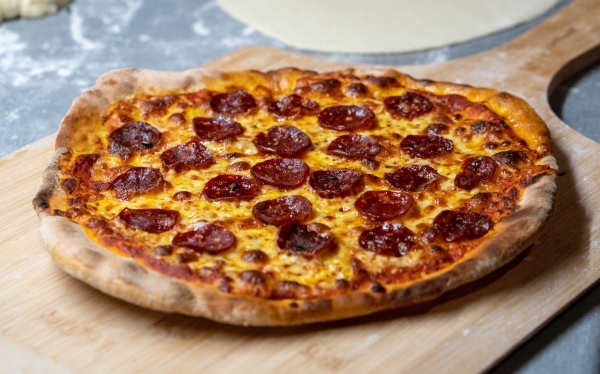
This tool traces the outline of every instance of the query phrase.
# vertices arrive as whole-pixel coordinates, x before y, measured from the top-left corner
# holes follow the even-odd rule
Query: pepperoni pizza
[[[182,313],[239,325],[293,325],[347,318],[428,300],[500,267],[534,242],[552,210],[555,188],[556,169],[549,132],[542,120],[525,102],[509,94],[470,86],[418,80],[392,70],[363,72],[348,70],[320,73],[290,68],[266,72],[251,71],[225,72],[200,69],[177,73],[124,69],[104,75],[93,88],[77,99],[60,125],[55,154],[33,203],[42,221],[42,235],[54,260],[68,273],[113,296],[159,311]]]

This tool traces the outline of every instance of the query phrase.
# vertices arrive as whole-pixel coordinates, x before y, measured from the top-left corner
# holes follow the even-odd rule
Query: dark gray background
[[[20,19],[0,24],[0,157],[8,154],[57,130],[58,124],[75,97],[91,86],[99,75],[112,69],[132,66],[162,70],[183,70],[196,67],[243,46],[267,45],[293,51],[295,50],[236,21],[221,11],[214,0],[195,1],[191,0],[76,0],[70,7],[50,16],[34,20]],[[600,373],[600,287],[595,287],[501,363],[491,372],[544,373]],[[576,130],[596,141],[600,141],[600,64],[598,62],[563,83],[551,98],[552,107],[562,119]],[[333,60],[361,63],[403,65],[446,61],[489,49],[504,43],[532,27],[545,17],[557,11],[570,1],[564,0],[547,14],[524,25],[467,43],[413,53],[378,55],[329,54],[298,51]]]

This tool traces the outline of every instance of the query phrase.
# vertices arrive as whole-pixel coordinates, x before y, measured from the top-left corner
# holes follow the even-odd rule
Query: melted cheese
[[[86,204],[88,210],[110,222],[126,235],[132,235],[147,246],[147,256],[156,257],[152,248],[169,244],[176,233],[190,230],[199,225],[212,222],[222,222],[237,238],[236,246],[222,255],[200,254],[197,260],[183,265],[195,269],[214,266],[219,259],[221,271],[239,283],[238,274],[247,269],[259,269],[273,278],[272,282],[292,280],[302,284],[331,290],[338,279],[352,280],[356,275],[351,265],[352,259],[358,260],[372,273],[419,265],[422,261],[423,252],[413,251],[402,257],[382,256],[359,248],[358,237],[364,228],[374,227],[374,223],[363,218],[354,206],[355,196],[326,199],[320,197],[305,184],[289,191],[263,184],[259,196],[251,201],[213,201],[202,196],[202,191],[208,179],[223,174],[251,175],[249,170],[232,172],[227,170],[233,162],[245,161],[252,165],[275,156],[261,154],[252,143],[255,136],[275,125],[288,124],[298,127],[311,138],[314,147],[300,159],[307,163],[312,171],[333,168],[350,168],[383,180],[384,175],[406,164],[421,164],[433,166],[440,175],[436,189],[413,193],[415,200],[410,212],[391,221],[401,223],[419,235],[432,224],[433,218],[444,209],[459,209],[467,199],[482,191],[494,190],[494,185],[482,185],[470,191],[458,189],[452,184],[464,159],[475,155],[489,155],[514,148],[516,142],[509,133],[505,134],[512,142],[508,146],[499,145],[492,151],[485,149],[485,134],[472,134],[468,129],[470,118],[456,119],[441,117],[437,110],[410,120],[395,118],[385,111],[382,101],[384,97],[402,94],[406,89],[401,87],[386,89],[369,84],[368,97],[330,96],[315,91],[302,94],[319,102],[321,110],[331,105],[368,105],[378,117],[375,128],[353,132],[377,138],[385,149],[375,158],[380,164],[373,171],[363,162],[330,155],[324,150],[335,138],[348,132],[338,132],[322,129],[315,115],[304,115],[297,119],[278,120],[263,107],[247,115],[233,116],[245,129],[234,141],[201,141],[215,155],[215,164],[206,169],[177,173],[162,167],[160,153],[194,138],[192,119],[196,117],[211,117],[215,115],[207,104],[193,106],[180,97],[169,105],[165,112],[145,112],[140,109],[140,103],[162,98],[170,93],[135,97],[114,105],[102,128],[98,130],[99,146],[89,152],[103,155],[94,167],[92,179],[111,181],[123,168],[123,159],[105,153],[109,143],[106,135],[123,124],[123,117],[149,123],[162,132],[161,143],[150,152],[136,152],[126,165],[159,168],[170,188],[136,196],[127,201],[118,201],[111,191],[100,192]],[[280,251],[275,240],[278,228],[267,225],[256,225],[249,227],[234,224],[252,219],[251,209],[255,202],[293,194],[302,195],[312,202],[313,210],[310,221],[328,225],[338,244],[336,251],[309,258]],[[441,120],[447,121],[449,132],[442,136],[453,141],[454,149],[450,155],[426,160],[410,157],[399,150],[400,139],[411,134],[426,134],[428,126]],[[126,228],[116,217],[124,207],[173,209],[180,213],[180,218],[174,230],[160,234],[151,234]],[[270,95],[276,100],[293,92],[294,82],[281,90],[264,88],[265,82],[250,80],[240,81],[234,75],[229,82],[215,82],[207,88],[215,92],[226,92],[233,86],[245,88],[259,102]],[[257,249],[269,256],[267,263],[249,264],[242,260],[243,252]],[[367,181],[364,190],[393,190],[386,183]],[[177,202],[172,196],[179,191],[191,191],[192,199]],[[162,258],[177,267],[177,257],[184,249],[176,247],[175,252]],[[174,114],[182,114],[186,120],[183,125],[171,119]],[[343,88],[352,81],[342,79]]]

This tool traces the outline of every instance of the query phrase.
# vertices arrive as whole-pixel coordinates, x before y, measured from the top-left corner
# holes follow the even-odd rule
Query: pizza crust
[[[170,73],[128,69],[113,72],[101,77],[94,88],[77,99],[62,123],[56,143],[57,149],[52,160],[44,174],[43,183],[33,202],[41,222],[41,236],[55,262],[68,274],[110,295],[138,305],[158,311],[204,317],[216,321],[239,325],[268,326],[287,326],[342,319],[430,300],[452,289],[485,275],[510,261],[537,239],[551,214],[556,187],[556,174],[544,174],[525,191],[520,204],[512,215],[498,223],[488,235],[482,245],[450,267],[427,275],[418,281],[395,287],[386,285],[386,293],[354,291],[335,297],[313,300],[273,300],[251,297],[241,297],[222,292],[212,285],[200,285],[167,276],[144,266],[133,259],[120,256],[101,247],[88,238],[78,225],[65,218],[52,215],[51,206],[65,195],[59,184],[59,158],[71,149],[85,148],[87,131],[82,131],[82,126],[96,126],[111,103],[142,91],[186,90],[201,87],[207,80],[218,79],[226,74],[215,70],[198,69],[179,73]],[[492,90],[429,82],[420,82],[396,72],[406,86],[414,88],[430,85],[428,89],[477,91],[489,102],[497,101],[508,107],[507,118],[522,123],[528,123],[527,130],[533,133],[526,141],[552,149],[545,125],[533,110],[521,110],[521,100]],[[286,72],[281,70],[268,73],[276,84],[283,84],[278,77]],[[555,159],[550,154],[541,161],[557,170]]]

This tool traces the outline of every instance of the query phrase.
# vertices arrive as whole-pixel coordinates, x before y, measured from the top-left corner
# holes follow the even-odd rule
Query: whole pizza
[[[199,316],[226,323],[244,325],[294,325],[354,317],[429,300],[504,265],[536,240],[552,210],[557,170],[549,130],[532,108],[519,98],[495,90],[412,78],[393,70],[317,72],[288,68],[271,71],[221,71],[202,69],[172,73],[132,69],[115,71],[102,76],[94,87],[76,99],[59,127],[55,153],[33,204],[41,220],[41,234],[55,262],[68,273],[110,295],[155,310]]]

